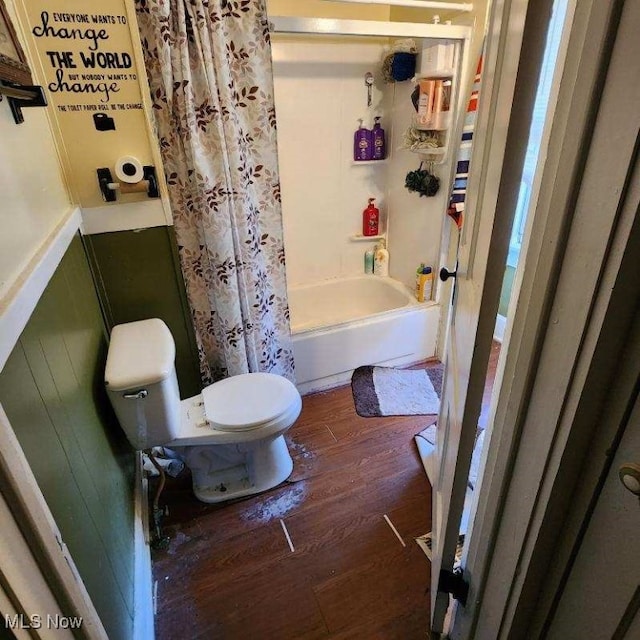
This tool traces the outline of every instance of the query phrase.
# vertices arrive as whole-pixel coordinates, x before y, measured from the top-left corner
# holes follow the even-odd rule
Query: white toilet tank
[[[143,449],[165,444],[178,436],[180,424],[180,399],[175,367],[175,344],[169,329],[161,319],[149,319],[115,326],[112,331],[105,372],[105,383],[110,400],[121,425],[133,447],[137,449]]]

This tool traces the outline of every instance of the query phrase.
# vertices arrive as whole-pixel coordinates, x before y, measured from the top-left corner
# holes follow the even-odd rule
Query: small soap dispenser
[[[389,276],[389,253],[386,247],[386,242],[383,237],[376,246],[374,257],[374,274],[380,276],[385,277]]]
[[[380,123],[381,117],[379,116],[374,117],[375,123],[372,132],[373,160],[383,160],[386,156],[386,149],[385,132]]]
[[[354,161],[368,161],[372,159],[373,155],[372,132],[363,126],[363,120],[359,118],[359,126],[354,135]]]

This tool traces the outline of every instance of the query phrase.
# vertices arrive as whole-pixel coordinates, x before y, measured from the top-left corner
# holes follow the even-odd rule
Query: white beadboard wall
[[[379,73],[385,40],[372,38],[314,37],[274,35],[272,44],[279,155],[288,284],[292,286],[363,274],[364,251],[375,242],[352,242],[349,236],[361,232],[363,210],[369,197],[376,197],[383,219],[383,227],[388,226],[391,275],[413,288],[416,268],[421,261],[436,266],[444,212],[445,187],[436,198],[420,198],[404,189],[405,174],[419,165],[418,155],[397,148],[413,111],[409,97],[413,88],[410,82],[386,86]],[[365,118],[365,126],[372,127],[374,115],[380,115],[387,135],[387,161],[378,165],[353,165],[353,136],[359,116]],[[367,109],[364,76],[368,70],[375,75],[372,107]]]

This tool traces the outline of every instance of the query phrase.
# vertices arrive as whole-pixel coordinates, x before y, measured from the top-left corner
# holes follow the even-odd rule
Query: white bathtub
[[[410,364],[435,355],[440,306],[432,302],[418,303],[409,289],[394,279],[371,276],[361,276],[290,288],[288,292],[296,369],[297,386],[301,393],[317,391],[348,382],[354,369],[362,365],[381,364],[395,366]]]

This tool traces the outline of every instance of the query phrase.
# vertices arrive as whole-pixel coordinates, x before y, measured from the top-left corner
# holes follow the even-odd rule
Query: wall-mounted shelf
[[[456,70],[453,68],[446,68],[432,71],[425,72],[421,72],[415,76],[415,80],[426,79],[438,79],[453,78],[456,74]]]
[[[419,104],[415,106],[417,112],[412,119],[410,137],[425,143],[433,141],[438,144],[434,147],[410,148],[411,153],[415,153],[428,162],[442,164],[448,160],[452,134],[455,126],[454,116],[460,106],[460,76],[461,48],[457,43],[447,42],[426,43],[419,55],[419,64],[414,80],[418,86]],[[422,99],[426,99],[427,103],[423,104]]]
[[[351,164],[354,166],[361,165],[378,165],[387,162],[388,158],[383,158],[385,159],[375,160],[370,160],[360,161],[352,160]]]
[[[24,118],[22,114],[22,109],[28,107],[43,107],[47,106],[47,101],[42,87],[35,85],[20,85],[6,81],[0,81],[0,98],[5,95],[9,104],[12,115],[16,124],[20,124],[24,122]]]
[[[419,155],[440,156],[446,154],[447,147],[434,147],[432,148],[410,149],[408,150]]]
[[[426,147],[400,147],[398,150],[409,151],[426,159],[431,162],[440,163],[444,162],[449,150],[448,141],[449,135],[443,135],[442,140],[444,144],[440,146]]]
[[[447,147],[441,147],[439,148],[429,149],[411,150],[409,151],[418,155],[426,161],[428,162],[432,162],[436,164],[442,164],[445,160],[448,149]]]
[[[412,125],[414,128],[422,131],[447,131],[451,128],[452,120],[452,116],[451,111],[447,110],[432,114],[427,123],[421,123],[417,115],[413,117]]]
[[[361,234],[355,234],[348,237],[352,241],[375,241],[386,238],[386,234],[380,234],[373,236],[365,236]]]

